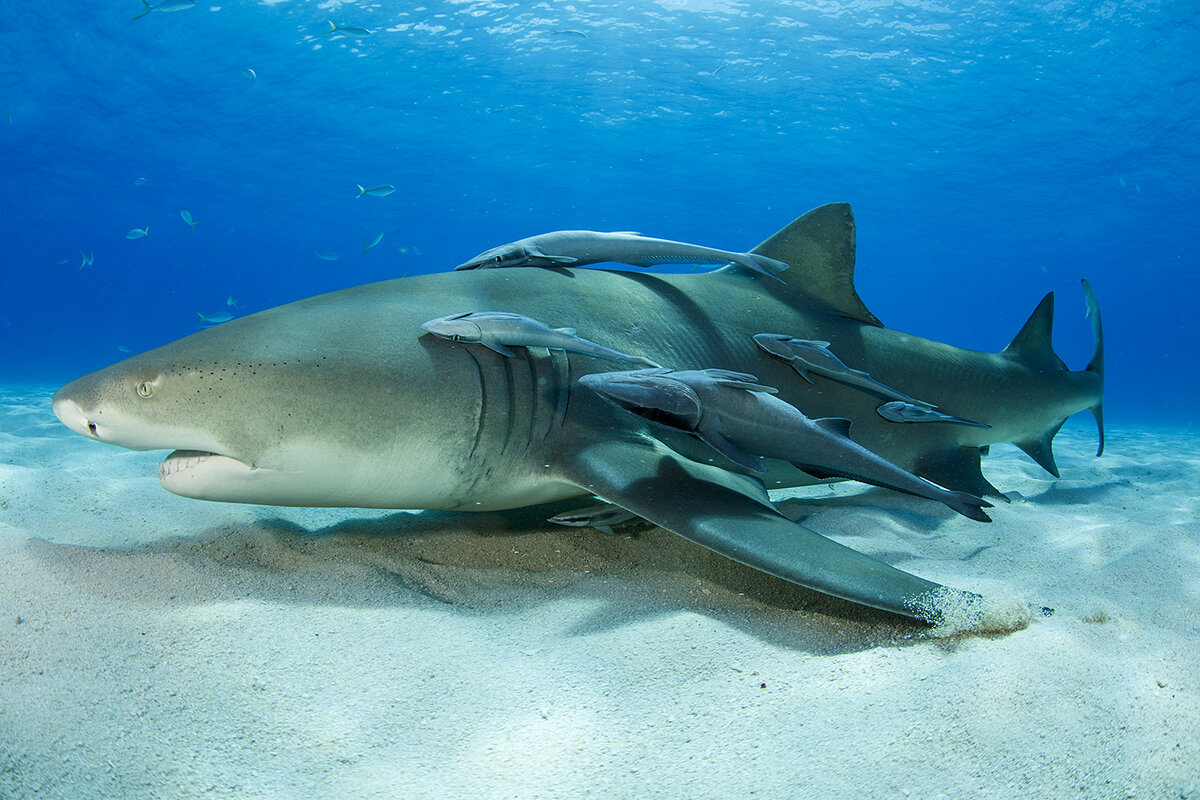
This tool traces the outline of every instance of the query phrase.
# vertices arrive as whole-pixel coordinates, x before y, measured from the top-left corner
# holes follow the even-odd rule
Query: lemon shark
[[[980,456],[993,442],[1012,441],[1057,475],[1050,442],[1068,415],[1090,408],[1102,430],[1103,359],[1098,308],[1085,282],[1096,347],[1087,369],[1070,372],[1050,348],[1054,295],[1047,295],[1013,341],[998,354],[965,350],[885,327],[864,305],[854,287],[855,227],[848,204],[820,206],[794,221],[751,251],[791,265],[786,285],[736,263],[706,274],[662,274],[577,268],[472,270],[413,276],[340,290],[236,319],[135,356],[66,384],[53,397],[54,412],[66,426],[94,440],[137,450],[170,449],[158,473],[162,486],[175,494],[205,500],[299,506],[497,510],[591,495],[746,565],[824,593],[926,622],[938,621],[944,604],[975,596],[915,576],[835,542],[776,512],[766,490],[815,483],[818,479],[783,460],[767,458],[760,473],[718,457],[702,442],[619,409],[577,382],[587,374],[620,369],[620,365],[552,347],[521,347],[508,357],[476,344],[449,341],[422,332],[421,323],[466,309],[521,314],[554,327],[569,326],[603,345],[679,370],[718,369],[752,373],[807,416],[848,418],[854,442],[944,488],[982,496],[1000,494],[982,475]],[[898,390],[990,427],[896,424],[876,414],[879,396],[833,380],[802,381],[791,365],[762,351],[753,338],[764,331],[826,342],[843,362]]]

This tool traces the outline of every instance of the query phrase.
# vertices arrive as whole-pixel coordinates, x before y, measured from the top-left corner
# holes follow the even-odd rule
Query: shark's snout
[[[94,422],[90,421],[78,403],[61,390],[55,394],[52,403],[52,409],[57,418],[72,431],[91,438],[96,438],[97,432]]]

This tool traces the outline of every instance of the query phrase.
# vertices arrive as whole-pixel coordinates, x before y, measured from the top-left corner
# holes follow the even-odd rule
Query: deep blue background
[[[1060,294],[1056,347],[1072,367],[1082,368],[1091,349],[1077,278],[1090,277],[1102,302],[1107,335],[1109,420],[1198,425],[1196,301],[1200,207],[1200,13],[1188,2],[915,3],[743,2],[728,0],[501,3],[209,3],[132,20],[138,1],[90,3],[7,3],[0,39],[0,280],[0,381],[60,381],[195,330],[197,311],[219,312],[232,294],[245,313],[343,286],[453,266],[483,248],[559,228],[628,229],[730,249],[747,249],[810,207],[839,199],[853,202],[859,227],[858,287],[867,305],[888,325],[963,346],[995,351],[1005,345],[1046,290]],[[323,35],[329,18],[375,31],[358,41]],[[356,199],[356,183],[399,186],[391,197]],[[125,232],[147,224],[151,239],[129,242]],[[383,243],[365,256],[360,245],[382,230]],[[193,234],[178,216],[183,208],[199,222]],[[95,252],[94,266],[80,270],[80,251]],[[338,262],[319,261],[313,251],[336,251]]]

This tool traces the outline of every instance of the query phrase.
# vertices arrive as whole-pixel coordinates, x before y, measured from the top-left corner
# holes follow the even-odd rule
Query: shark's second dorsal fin
[[[772,287],[771,292],[793,293],[809,301],[816,300],[840,315],[879,327],[883,324],[869,311],[857,294],[854,284],[855,250],[855,223],[849,203],[833,203],[816,208],[801,216],[750,251],[787,263],[791,268],[781,275],[787,286]]]
[[[1002,352],[1032,368],[1047,371],[1064,371],[1068,368],[1054,352],[1052,346],[1052,331],[1054,311],[1054,295],[1052,291],[1044,297],[1016,336]]]

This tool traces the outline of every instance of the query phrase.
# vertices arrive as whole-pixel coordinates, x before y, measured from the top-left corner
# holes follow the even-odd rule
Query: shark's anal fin
[[[632,435],[628,438],[599,441],[580,450],[567,465],[565,477],[595,495],[724,556],[793,583],[840,598],[926,622],[938,621],[938,598],[953,596],[973,598],[897,569],[833,541],[779,514],[769,503],[765,489],[757,479],[685,459],[650,437]]]

